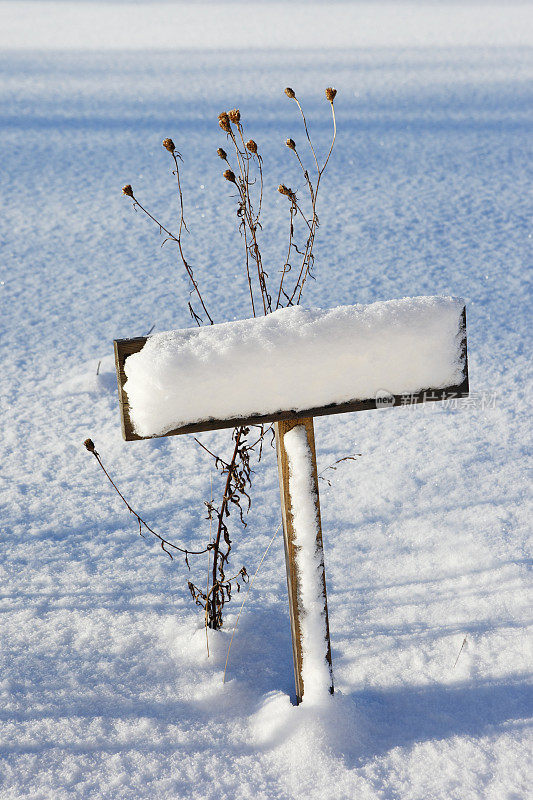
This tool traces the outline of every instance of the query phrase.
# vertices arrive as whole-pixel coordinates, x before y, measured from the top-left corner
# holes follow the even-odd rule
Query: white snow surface
[[[529,346],[531,237],[530,201],[532,76],[531,3],[394,3],[401,43],[391,34],[376,47],[338,46],[347,40],[330,34],[312,12],[298,18],[298,48],[275,46],[276,18],[269,23],[269,49],[242,48],[243,13],[227,12],[234,39],[202,49],[202,29],[196,31],[197,48],[184,54],[151,31],[150,51],[112,49],[113,40],[148,41],[129,2],[122,4],[121,25],[101,31],[107,50],[54,50],[59,20],[75,19],[78,4],[64,0],[53,17],[40,1],[24,7],[25,49],[0,52],[0,147],[2,151],[0,315],[0,799],[10,800],[233,800],[237,797],[265,800],[524,800],[531,789],[531,547],[530,428],[532,388]],[[287,202],[275,191],[280,180],[303,194],[306,186],[284,141],[290,135],[308,158],[297,109],[282,93],[287,84],[299,93],[320,155],[327,152],[330,122],[324,87],[337,87],[338,142],[321,185],[315,276],[305,287],[304,306],[325,308],[421,295],[462,296],[467,302],[471,398],[458,402],[316,418],[315,434],[320,486],[336,694],[326,708],[291,704],[294,688],[282,535],[277,534],[251,590],[234,639],[225,684],[221,676],[239,601],[230,603],[225,629],[211,636],[208,659],[201,614],[188,597],[187,579],[204,583],[208,559],[170,560],[153,541],[143,538],[82,443],[89,435],[126,497],[155,529],[190,547],[204,548],[210,534],[203,503],[224,490],[209,456],[188,435],[124,443],[120,431],[112,340],[192,326],[187,307],[189,288],[174,251],[120,193],[126,181],[165,224],[177,221],[175,184],[161,139],[172,136],[184,158],[182,177],[188,227],[187,252],[216,323],[249,317],[249,299],[232,193],[220,175],[218,112],[237,105],[264,157],[265,189],[264,263],[272,277],[286,257]],[[234,567],[254,572],[281,519],[275,452],[267,445],[254,474],[253,504],[244,536],[230,516]],[[358,36],[388,29],[381,2],[373,2]],[[199,436],[212,451],[232,454],[229,430]],[[521,40],[485,36],[489,19],[504,33],[519,11]],[[467,48],[446,33],[465,7]],[[432,36],[408,37],[425,19]],[[0,14],[21,16],[15,2],[2,4]],[[98,36],[98,14],[90,29],[76,28],[94,41]],[[348,454],[357,458],[327,467]]]
[[[284,446],[287,454],[289,470],[289,491],[294,534],[295,557],[299,580],[300,625],[302,649],[302,675],[304,687],[304,700],[306,704],[328,701],[330,697],[331,678],[329,665],[326,659],[327,639],[322,578],[323,562],[322,550],[317,548],[318,520],[314,487],[312,455],[304,426],[298,425],[284,436]]]
[[[400,2],[378,0],[380,8],[376,14],[376,0],[343,0],[325,3],[308,0],[293,0],[289,3],[272,0],[222,0],[161,0],[152,2],[89,0],[0,0],[0,47],[12,50],[24,50],[37,47],[49,50],[157,50],[168,49],[183,51],[209,48],[218,50],[288,48],[293,52],[312,48],[329,49],[394,46],[503,46],[527,44],[530,40],[527,9],[524,2],[507,2],[503,16],[496,2],[486,4],[452,1]],[[28,19],[34,17],[38,3],[39,25],[28,26]]]
[[[460,315],[465,301],[442,297],[419,297],[323,310],[294,307],[279,310],[267,316],[199,328],[165,332],[151,336],[141,351],[128,357],[125,362],[126,384],[131,418],[135,431],[142,436],[161,435],[175,428],[212,419],[220,420],[269,414],[289,410],[299,411],[356,400],[373,399],[380,391],[398,395],[458,385],[462,379]]]

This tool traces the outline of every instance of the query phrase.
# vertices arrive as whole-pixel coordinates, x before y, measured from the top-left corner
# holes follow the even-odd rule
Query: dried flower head
[[[293,89],[289,87],[288,87],[286,88],[285,89],[285,93],[290,99],[294,99],[296,97],[295,93]]]
[[[282,194],[291,198],[294,196],[294,192],[289,188],[283,184],[278,185],[278,192]]]
[[[224,171],[223,176],[225,179],[231,182],[236,183],[235,175],[232,170],[228,169]]]
[[[170,138],[165,138],[162,143],[165,148],[170,152],[173,153],[175,149],[174,141]]]
[[[132,187],[129,183],[122,188],[122,193],[127,196],[132,197],[134,196]]]
[[[224,152],[224,149],[219,147],[217,150],[217,153],[219,157],[223,160],[227,160],[227,154],[225,150]]]
[[[286,141],[286,146],[292,150],[296,151],[296,146],[294,141],[292,138],[288,138]]]
[[[239,109],[233,109],[228,112],[229,120],[235,124],[238,124],[240,121],[240,113]]]
[[[219,122],[219,126],[226,132],[231,132],[230,118],[227,112],[222,112],[218,117]]]
[[[95,446],[93,441],[89,438],[84,441],[84,445],[88,451],[95,454],[96,452]]]
[[[333,103],[333,101],[337,93],[337,90],[331,87],[327,87],[329,88],[326,88],[325,93],[327,100]]]
[[[258,149],[257,144],[253,139],[251,139],[246,143],[246,147],[251,153],[256,154],[257,154]]]

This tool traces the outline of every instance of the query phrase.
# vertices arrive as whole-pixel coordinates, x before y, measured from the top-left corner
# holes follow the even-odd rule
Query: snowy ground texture
[[[1,800],[192,798],[381,798],[389,800],[521,800],[527,796],[532,716],[528,524],[532,513],[527,478],[528,417],[531,393],[527,351],[527,270],[531,238],[528,206],[531,7],[524,4],[346,3],[315,8],[309,4],[126,4],[1,2],[0,55],[2,181],[1,374],[2,509]],[[472,399],[454,410],[440,404],[316,419],[319,471],[346,454],[362,454],[329,472],[321,496],[336,696],[322,709],[291,706],[293,683],[282,539],[279,533],[255,582],[233,644],[226,685],[221,684],[224,659],[238,605],[233,602],[225,630],[210,639],[211,657],[207,659],[201,615],[187,596],[187,568],[142,538],[81,442],[89,435],[129,499],[157,529],[191,546],[205,545],[208,533],[202,501],[221,491],[209,457],[188,436],[125,444],[121,439],[112,356],[112,339],[189,326],[186,282],[172,254],[119,190],[128,181],[147,205],[172,220],[175,197],[162,137],[172,136],[184,157],[183,182],[188,211],[190,256],[218,321],[249,317],[233,204],[215,150],[224,143],[216,122],[219,111],[238,105],[263,153],[267,187],[265,260],[274,271],[285,255],[286,201],[275,192],[278,182],[303,189],[284,139],[304,140],[294,108],[282,91],[292,85],[306,106],[312,131],[323,149],[329,134],[328,85],[337,86],[338,145],[323,185],[315,281],[307,286],[305,305],[324,307],[428,294],[466,298]],[[275,453],[268,448],[257,471],[248,531],[234,540],[233,564],[254,570],[280,521]],[[229,451],[228,431],[203,436],[206,446]],[[200,581],[207,564],[193,561],[193,576]]]

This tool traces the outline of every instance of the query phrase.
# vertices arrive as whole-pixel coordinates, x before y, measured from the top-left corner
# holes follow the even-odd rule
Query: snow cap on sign
[[[186,425],[200,422],[266,415],[289,410],[299,411],[357,400],[373,399],[382,391],[395,395],[460,385],[463,371],[460,322],[464,301],[448,297],[416,297],[364,305],[342,306],[327,310],[293,307],[279,310],[267,316],[192,329],[170,331],[151,336],[141,351],[127,357],[124,368],[127,379],[125,384],[133,427],[139,436],[157,436]]]

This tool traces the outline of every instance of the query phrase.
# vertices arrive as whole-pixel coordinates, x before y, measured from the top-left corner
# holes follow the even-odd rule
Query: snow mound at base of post
[[[323,310],[294,307],[279,310],[265,317],[219,324],[203,328],[171,331],[150,336],[141,351],[128,357],[125,364],[126,386],[133,428],[139,436],[157,436],[185,425],[207,421],[249,417],[291,410],[300,411],[357,400],[372,399],[381,391],[396,395],[459,385],[462,379],[460,316],[464,305],[463,301],[449,297],[419,297]]]
[[[299,578],[300,628],[302,647],[302,675],[306,703],[322,700],[329,695],[329,690],[332,683],[329,665],[326,659],[327,641],[324,588],[322,581],[323,562],[321,549],[317,548],[317,539],[319,527],[313,478],[313,460],[305,429],[302,425],[295,427],[284,436],[284,446],[288,457],[289,473],[289,491],[293,524],[296,562]]]

